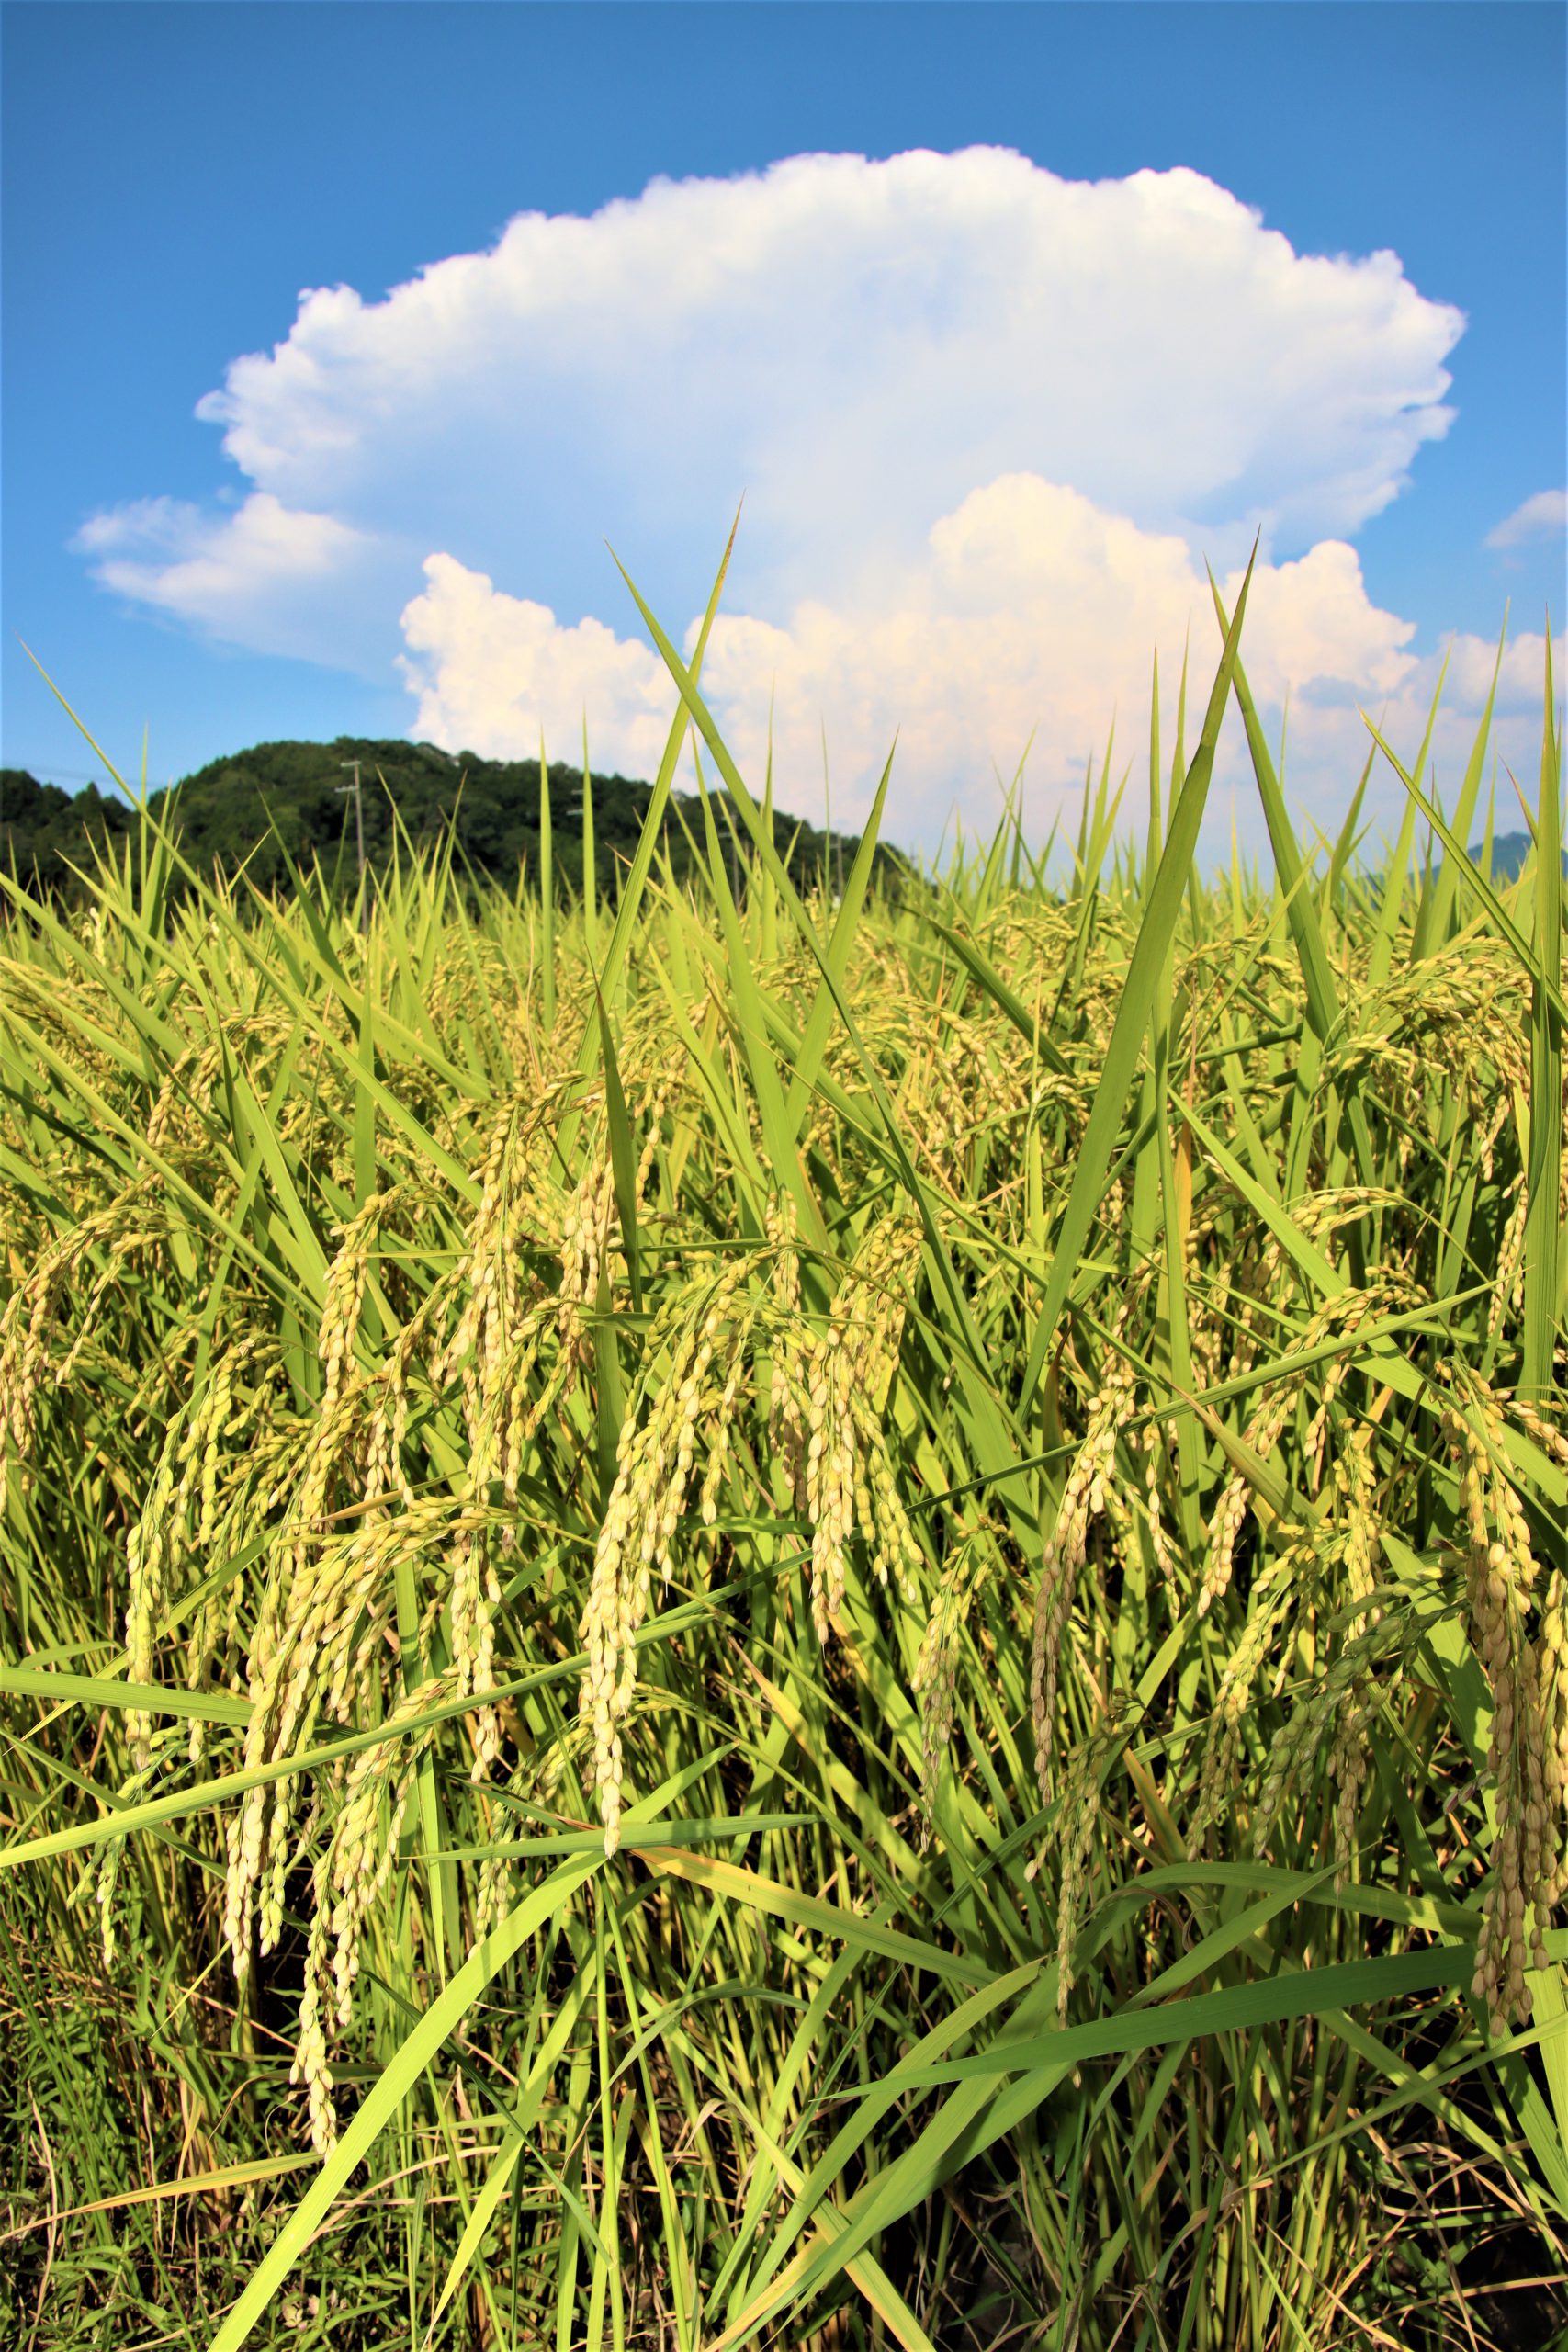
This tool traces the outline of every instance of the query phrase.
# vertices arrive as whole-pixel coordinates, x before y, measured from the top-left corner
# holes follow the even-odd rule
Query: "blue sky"
[[[1360,771],[1363,703],[1411,735],[1450,636],[1451,763],[1484,687],[1506,600],[1513,599],[1502,744],[1522,763],[1538,734],[1542,615],[1564,608],[1565,10],[1524,0],[1163,0],[577,5],[406,0],[9,0],[4,10],[4,761],[71,785],[100,770],[19,648],[24,638],[114,759],[158,782],[266,737],[421,733],[455,749],[572,755],[586,704],[594,762],[647,774],[670,697],[604,541],[608,537],[677,639],[701,608],[738,497],[748,503],[709,682],[743,765],[760,760],[772,696],[784,802],[816,807],[826,728],[836,807],[853,813],[899,729],[889,830],[931,842],[953,806],[982,823],[1033,729],[1025,806],[1043,825],[1115,712],[1125,741],[1146,730],[1150,653],[1171,678],[1189,622],[1200,676],[1213,656],[1201,565],[1231,576],[1263,532],[1247,642],[1260,695],[1290,709],[1291,777],[1307,812],[1331,823]]]

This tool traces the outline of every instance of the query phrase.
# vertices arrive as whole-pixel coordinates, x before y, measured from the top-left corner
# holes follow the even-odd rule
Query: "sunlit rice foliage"
[[[897,898],[871,887],[873,825],[838,897],[796,898],[760,812],[745,858],[714,820],[697,887],[660,869],[655,823],[690,724],[705,773],[752,812],[686,666],[659,638],[682,697],[641,851],[612,903],[461,895],[441,861],[410,859],[352,905],[311,875],[279,900],[186,876],[154,827],[65,914],[11,888],[0,958],[0,1419],[4,1431],[0,2329],[7,2342],[591,2346],[1285,2347],[1546,2340],[1568,2320],[1545,2286],[1568,2259],[1568,1865],[1560,763],[1550,675],[1533,861],[1507,886],[1465,857],[1486,775],[1486,730],[1445,808],[1414,758],[1400,836],[1374,873],[1356,836],[1300,850],[1237,659],[1238,610],[1206,709],[1151,745],[1147,843],[1118,842],[1109,763],[1048,876],[1013,820]],[[1247,730],[1275,871],[1201,882],[1192,860],[1222,715],[1234,701]]]

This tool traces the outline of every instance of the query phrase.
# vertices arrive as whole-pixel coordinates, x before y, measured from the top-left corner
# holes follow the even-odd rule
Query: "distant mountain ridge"
[[[1494,838],[1491,850],[1491,872],[1494,878],[1510,881],[1517,878],[1532,849],[1532,839],[1529,831],[1514,831]],[[1469,855],[1475,864],[1482,865],[1485,843],[1477,842],[1470,846]],[[1564,872],[1568,874],[1568,850],[1563,854]]]
[[[169,788],[150,794],[148,806],[161,816],[171,811],[183,854],[198,871],[245,872],[264,889],[288,888],[289,858],[299,867],[314,859],[353,879],[358,860],[351,775],[358,762],[365,854],[373,868],[390,859],[399,827],[416,849],[441,841],[454,819],[459,863],[510,889],[539,874],[541,789],[539,762],[498,762],[410,741],[341,738],[328,744],[284,739],[211,762]],[[0,769],[0,865],[56,892],[73,888],[73,866],[92,866],[91,844],[112,845],[130,837],[138,822],[133,808],[91,786],[73,796],[18,769]],[[645,782],[593,773],[591,786],[595,874],[601,892],[614,891],[617,868],[634,854],[652,793]],[[553,863],[559,886],[578,895],[582,883],[581,768],[549,763]],[[798,884],[822,874],[829,853],[827,833],[792,816],[774,811],[773,841]],[[687,831],[702,844],[704,820],[695,796],[672,795],[661,832],[677,880],[694,865]],[[832,836],[834,878],[854,855],[859,838]],[[728,850],[727,793],[716,795],[720,833]],[[879,862],[897,855],[878,846]]]

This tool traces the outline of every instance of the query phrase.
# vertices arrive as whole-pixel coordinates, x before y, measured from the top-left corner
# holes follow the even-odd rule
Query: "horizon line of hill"
[[[400,832],[416,851],[455,836],[459,865],[510,889],[539,872],[541,794],[539,761],[495,761],[410,740],[341,737],[326,743],[288,738],[219,758],[146,798],[154,814],[172,807],[182,854],[199,873],[246,874],[260,890],[281,889],[314,861],[352,883],[359,857],[351,773],[358,763],[365,860],[373,870],[390,859]],[[19,768],[0,768],[0,868],[50,893],[70,895],[79,887],[76,869],[92,870],[95,854],[129,840],[138,821],[135,805],[90,784],[73,795]],[[616,871],[635,854],[653,790],[647,782],[591,771],[589,779],[595,879],[602,895],[615,892]],[[548,766],[553,865],[558,888],[580,897],[583,882],[582,768],[553,760]],[[838,882],[860,846],[858,834],[840,835],[775,808],[773,819],[774,844],[796,885],[810,885],[830,866]],[[671,793],[661,830],[673,876],[682,882],[700,864],[704,822],[696,795]],[[725,845],[729,797],[721,786],[711,793]],[[879,842],[877,864],[904,869],[899,853]],[[741,854],[750,846],[737,818]]]
[[[400,829],[415,850],[445,841],[450,824],[461,865],[512,890],[540,869],[540,763],[491,761],[467,751],[453,755],[428,742],[343,736],[325,743],[291,738],[267,742],[217,759],[147,797],[153,813],[175,804],[181,852],[198,872],[235,876],[243,868],[261,891],[282,888],[314,862],[354,879],[359,854],[351,786],[344,780],[357,762],[366,865],[375,870],[390,858]],[[72,896],[98,854],[129,839],[137,820],[134,805],[91,784],[73,795],[21,768],[0,768],[0,869],[51,895]],[[617,869],[635,854],[653,790],[645,781],[590,772],[595,877],[601,894],[613,895]],[[838,884],[859,846],[860,835],[837,833],[775,808],[774,844],[796,886],[810,886],[827,873]],[[552,854],[558,888],[578,898],[582,888],[581,767],[549,762]],[[661,831],[674,880],[684,881],[700,865],[703,822],[696,795],[671,793]],[[1491,871],[1500,880],[1516,876],[1531,847],[1528,831],[1497,835],[1491,843]],[[909,872],[911,861],[883,841],[875,861],[885,874]],[[711,794],[724,833],[730,796],[720,786]],[[750,847],[736,814],[739,857]]]

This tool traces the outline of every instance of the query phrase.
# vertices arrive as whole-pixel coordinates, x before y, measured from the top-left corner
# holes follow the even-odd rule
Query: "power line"
[[[96,784],[111,790],[119,789],[106,772],[81,772],[57,766],[47,761],[36,762],[7,757],[0,763],[5,769],[17,770],[30,775],[38,782],[57,782],[62,780],[85,784]]]

